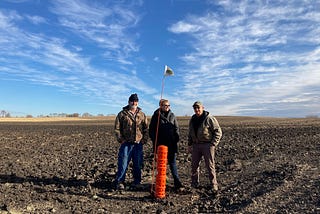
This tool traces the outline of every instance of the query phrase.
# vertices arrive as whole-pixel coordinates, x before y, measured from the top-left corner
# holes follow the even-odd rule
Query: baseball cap
[[[197,102],[194,102],[193,107],[198,106],[199,107],[204,105],[199,101],[195,101]]]

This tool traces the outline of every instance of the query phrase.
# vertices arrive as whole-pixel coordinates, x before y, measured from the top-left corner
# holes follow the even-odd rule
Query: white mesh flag
[[[165,64],[165,68],[164,75],[166,76],[170,76],[174,75],[174,73],[172,69],[166,65]]]

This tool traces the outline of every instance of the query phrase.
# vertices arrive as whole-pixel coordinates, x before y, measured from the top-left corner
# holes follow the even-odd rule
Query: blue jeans
[[[117,183],[121,183],[125,181],[125,178],[128,166],[131,160],[132,160],[133,164],[133,172],[134,184],[140,184],[141,182],[141,171],[143,163],[143,145],[140,143],[130,143],[126,142],[121,144],[118,155],[118,170],[116,180]]]
[[[168,164],[170,168],[172,175],[174,179],[174,186],[176,187],[181,185],[181,183],[178,175],[176,163],[176,153],[169,152],[168,155]]]

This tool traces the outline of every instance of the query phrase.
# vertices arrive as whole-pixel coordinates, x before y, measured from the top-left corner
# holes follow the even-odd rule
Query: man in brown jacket
[[[204,106],[200,101],[196,101],[193,105],[193,108],[195,113],[190,120],[189,125],[189,129],[188,140],[189,150],[192,154],[191,184],[195,188],[199,187],[199,170],[200,162],[203,155],[205,163],[209,175],[209,179],[211,186],[212,191],[217,192],[218,190],[218,185],[216,176],[215,165],[214,156],[215,158],[215,148],[219,143],[222,136],[222,131],[216,118],[212,116],[206,111],[204,111]]]
[[[124,183],[127,169],[129,163],[132,158],[133,166],[133,187],[137,187],[141,182],[141,170],[143,163],[143,144],[147,143],[148,137],[148,124],[146,115],[144,114],[138,106],[138,102],[139,100],[137,94],[131,94],[128,101],[128,105],[124,107],[118,114],[115,121],[115,132],[116,138],[120,146],[118,156],[118,168],[117,175],[115,181],[115,189],[124,189]]]

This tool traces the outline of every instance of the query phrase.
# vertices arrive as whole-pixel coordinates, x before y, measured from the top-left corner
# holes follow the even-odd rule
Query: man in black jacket
[[[158,133],[156,148],[160,145],[164,145],[168,147],[168,162],[172,175],[174,179],[174,186],[176,190],[180,189],[182,186],[178,175],[176,163],[176,154],[178,151],[178,146],[177,144],[179,140],[179,128],[177,120],[174,114],[170,109],[170,105],[168,100],[162,99],[159,104],[160,108],[155,111],[151,119],[149,127],[149,136],[155,145],[156,136]],[[159,127],[158,124],[158,117],[159,119]],[[158,131],[156,130],[158,125]],[[160,110],[160,115],[158,114]]]

